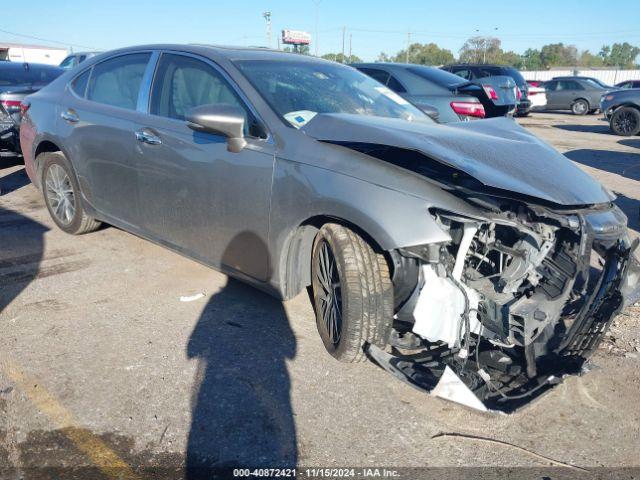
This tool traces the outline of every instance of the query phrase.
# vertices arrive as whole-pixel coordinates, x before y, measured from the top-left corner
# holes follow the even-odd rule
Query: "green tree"
[[[606,66],[614,66],[622,68],[632,68],[636,63],[636,59],[640,53],[640,48],[632,45],[627,42],[621,43],[614,43],[610,48],[608,55],[603,59]]]
[[[393,60],[393,58],[384,52],[381,52],[378,56],[376,60],[378,62],[392,62]]]
[[[578,62],[578,56],[577,47],[570,45],[565,45],[562,43],[557,43],[555,44],[549,44],[545,45],[541,48],[540,55],[543,66],[547,68],[554,66],[575,66]]]
[[[459,60],[464,63],[500,63],[504,53],[501,47],[501,41],[497,38],[493,37],[475,36],[468,39],[460,50],[459,53]]]
[[[297,50],[297,52],[296,51],[294,47],[290,46],[285,46],[282,51],[289,52],[294,52],[301,54],[306,55],[310,55],[310,49],[309,45],[298,45]]]
[[[340,63],[358,63],[363,61],[356,55],[344,55],[341,53],[329,53],[321,56],[321,58],[332,61]]]
[[[585,67],[598,67],[603,66],[604,62],[601,56],[592,54],[589,50],[585,50],[580,53],[578,60],[578,65]]]
[[[542,60],[540,51],[536,49],[532,49],[530,48],[525,51],[521,57],[522,65],[521,69],[530,70],[539,70],[545,67],[544,66]]]
[[[394,62],[406,62],[418,64],[439,66],[454,62],[454,55],[450,50],[441,48],[435,43],[424,44],[414,43],[408,47],[408,56],[406,49],[399,51],[394,58]]]

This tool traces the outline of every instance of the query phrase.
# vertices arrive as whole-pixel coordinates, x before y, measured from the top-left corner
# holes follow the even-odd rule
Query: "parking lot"
[[[39,194],[26,177],[21,164],[0,168],[0,464],[23,470],[43,465],[69,472],[65,467],[90,467],[108,477],[116,473],[133,478],[153,467],[179,475],[189,458],[214,456],[216,451],[233,451],[241,464],[349,466],[506,466],[543,467],[560,463],[587,468],[637,466],[640,431],[640,307],[632,307],[618,317],[609,337],[592,361],[593,369],[583,377],[572,377],[533,404],[512,415],[481,414],[418,392],[370,363],[347,365],[336,362],[326,353],[316,331],[314,316],[307,294],[283,303],[192,261],[113,227],[74,238],[55,228]],[[617,204],[626,212],[634,238],[640,231],[640,138],[614,137],[599,116],[579,117],[562,113],[536,113],[519,121],[618,194]]]

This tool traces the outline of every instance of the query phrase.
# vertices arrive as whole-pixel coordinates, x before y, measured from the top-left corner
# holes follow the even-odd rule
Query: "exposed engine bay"
[[[392,253],[396,307],[391,353],[370,346],[369,356],[384,368],[416,387],[481,410],[513,411],[558,384],[564,375],[579,373],[623,303],[620,287],[632,248],[626,236],[624,215],[613,205],[558,212],[547,208],[509,202],[508,208],[497,202],[484,219],[473,219],[442,211],[431,211],[440,227],[450,235],[451,242],[404,248]]]

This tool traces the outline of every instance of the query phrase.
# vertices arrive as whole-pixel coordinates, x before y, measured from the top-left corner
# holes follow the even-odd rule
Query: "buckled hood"
[[[615,197],[598,182],[553,148],[508,118],[497,118],[478,121],[446,124],[434,124],[352,114],[318,114],[300,130],[316,140],[348,146],[352,144],[368,144],[374,146],[387,146],[421,153],[426,157],[425,162],[431,159],[467,174],[486,186],[527,196],[564,206],[590,205],[612,201]]]

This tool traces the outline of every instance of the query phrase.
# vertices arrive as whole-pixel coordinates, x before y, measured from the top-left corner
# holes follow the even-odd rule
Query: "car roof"
[[[285,60],[292,61],[305,62],[334,63],[327,60],[307,55],[303,55],[292,52],[286,52],[260,47],[246,47],[215,45],[200,44],[150,44],[129,47],[102,53],[110,55],[118,53],[124,53],[143,50],[173,50],[202,55],[209,57],[223,57],[229,60],[262,60],[281,61]]]
[[[438,69],[438,67],[427,65],[417,64],[413,63],[393,62],[360,62],[358,63],[353,63],[348,65],[358,68],[360,67],[367,68],[385,67],[398,68],[409,68],[414,67],[427,68]]]

